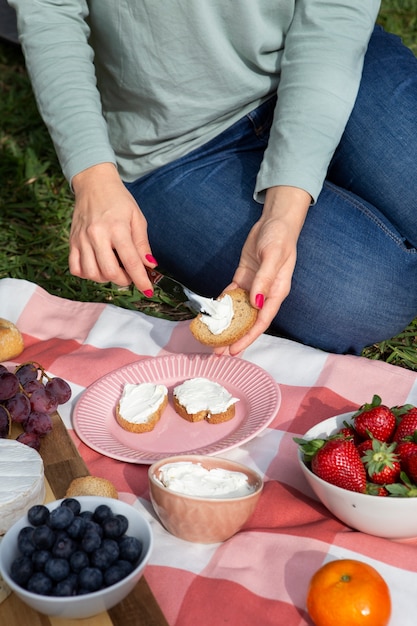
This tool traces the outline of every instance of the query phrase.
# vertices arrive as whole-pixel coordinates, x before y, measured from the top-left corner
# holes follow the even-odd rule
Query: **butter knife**
[[[182,303],[190,309],[193,313],[197,314],[204,310],[204,303],[207,299],[190,290],[178,281],[159,272],[155,269],[146,268],[147,274],[152,284],[159,287],[169,296],[175,300]]]

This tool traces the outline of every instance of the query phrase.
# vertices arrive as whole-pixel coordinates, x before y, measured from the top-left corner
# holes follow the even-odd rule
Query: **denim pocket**
[[[267,143],[269,139],[269,136],[274,114],[277,98],[275,95],[264,102],[255,109],[248,113],[247,116],[251,123],[254,131],[258,139]]]

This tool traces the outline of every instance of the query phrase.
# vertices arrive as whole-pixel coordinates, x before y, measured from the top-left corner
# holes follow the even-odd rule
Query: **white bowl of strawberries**
[[[295,438],[298,447],[298,458],[301,469],[315,495],[331,513],[348,526],[365,533],[391,539],[408,539],[417,537],[417,407],[410,405],[390,407],[383,405],[380,397],[375,395],[371,402],[363,405],[356,411],[329,418],[317,424],[306,433],[302,439]]]

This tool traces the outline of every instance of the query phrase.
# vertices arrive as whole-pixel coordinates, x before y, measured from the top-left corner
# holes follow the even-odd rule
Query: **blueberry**
[[[94,512],[93,516],[93,520],[100,524],[106,519],[109,517],[113,516],[113,514],[111,508],[107,505],[104,504],[97,506]]]
[[[89,553],[99,548],[101,544],[101,536],[95,531],[90,530],[85,533],[81,541],[81,548]]]
[[[112,563],[119,558],[120,548],[119,550],[119,545],[116,540],[110,539],[104,539],[102,542],[101,547],[108,553],[111,564]]]
[[[58,582],[54,588],[51,595],[58,597],[66,597],[76,595],[77,585],[77,576],[73,573],[63,580]]]
[[[119,542],[120,558],[128,561],[132,563],[136,563],[139,559],[141,555],[142,551],[142,542],[135,537],[131,536],[124,536]]]
[[[92,519],[90,520],[86,520],[85,523],[85,531],[83,532],[88,532],[90,531],[98,533],[102,538],[103,534],[103,530],[101,525]]]
[[[42,525],[35,528],[33,531],[32,539],[37,549],[44,549],[48,550],[51,549],[56,539],[54,531],[50,527],[46,525]]]
[[[86,520],[80,516],[77,516],[66,530],[69,536],[74,539],[80,539],[84,533],[86,529]]]
[[[53,587],[53,583],[51,579],[47,575],[42,572],[36,572],[29,580],[27,586],[27,590],[34,593],[42,595],[49,595],[51,592]]]
[[[81,517],[86,520],[92,520],[93,516],[93,513],[94,512],[85,510],[86,511],[81,511],[80,516]]]
[[[21,529],[18,535],[17,543],[18,549],[22,554],[27,556],[31,556],[34,551],[35,551],[36,547],[33,541],[33,537],[34,531],[33,527],[28,526]]]
[[[52,549],[52,556],[60,558],[68,559],[71,555],[76,549],[76,545],[74,541],[69,537],[64,537],[57,540],[54,545]]]
[[[84,568],[89,566],[89,558],[86,552],[81,550],[77,550],[71,555],[69,560],[70,566],[72,571],[76,573],[80,572]]]
[[[133,565],[129,562],[125,560],[118,560],[112,565],[104,572],[104,580],[105,586],[109,586],[114,584],[125,578],[129,574],[133,571]]]
[[[106,570],[110,566],[112,562],[109,553],[102,547],[101,547],[91,553],[91,565],[101,570]]]
[[[15,559],[12,563],[10,573],[11,578],[19,585],[25,587],[28,581],[33,573],[33,564],[31,559],[27,556],[20,556]]]
[[[46,563],[51,557],[51,553],[47,550],[36,550],[32,555],[32,561],[35,571],[43,571]]]
[[[49,559],[45,565],[44,571],[46,575],[50,577],[53,581],[57,582],[64,579],[69,575],[70,571],[70,567],[69,562],[65,559],[51,557],[53,558]]]
[[[75,516],[79,515],[81,511],[81,505],[79,501],[77,499],[73,498],[66,498],[61,502],[61,506],[63,506],[67,507],[71,509]]]
[[[128,529],[129,522],[128,521],[127,517],[121,514],[117,514],[116,517],[120,520],[121,526],[121,534],[123,535]]]
[[[74,514],[72,510],[68,507],[64,507],[60,506],[55,509],[50,513],[49,524],[51,528],[56,529],[65,529],[70,525],[74,518]]]
[[[20,539],[32,538],[34,530],[32,526],[25,526],[19,531],[18,536],[18,541],[22,540]]]
[[[34,526],[45,525],[48,521],[50,513],[48,508],[43,505],[34,505],[29,509],[28,514],[28,522]]]
[[[55,542],[65,540],[69,537],[68,533],[66,529],[62,529],[58,530],[55,529],[54,532],[55,538]]]
[[[89,592],[96,591],[101,588],[103,581],[103,575],[101,571],[97,568],[93,567],[86,567],[79,573],[78,578],[78,584],[80,588]]]
[[[106,537],[115,539],[123,535],[123,526],[122,522],[118,517],[114,516],[115,517],[108,518],[104,521],[102,525],[104,536]]]

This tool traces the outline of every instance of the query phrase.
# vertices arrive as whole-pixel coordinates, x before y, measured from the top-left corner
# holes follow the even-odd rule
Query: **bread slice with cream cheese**
[[[190,330],[194,337],[202,344],[213,347],[224,347],[232,344],[245,335],[252,327],[255,323],[258,315],[258,310],[251,305],[248,292],[241,288],[236,288],[223,293],[218,299],[211,302],[213,303],[220,302],[226,297],[231,297],[232,315],[229,325],[223,331],[216,333],[211,331],[209,327],[210,321],[209,316],[202,312],[197,315],[190,323]]]

